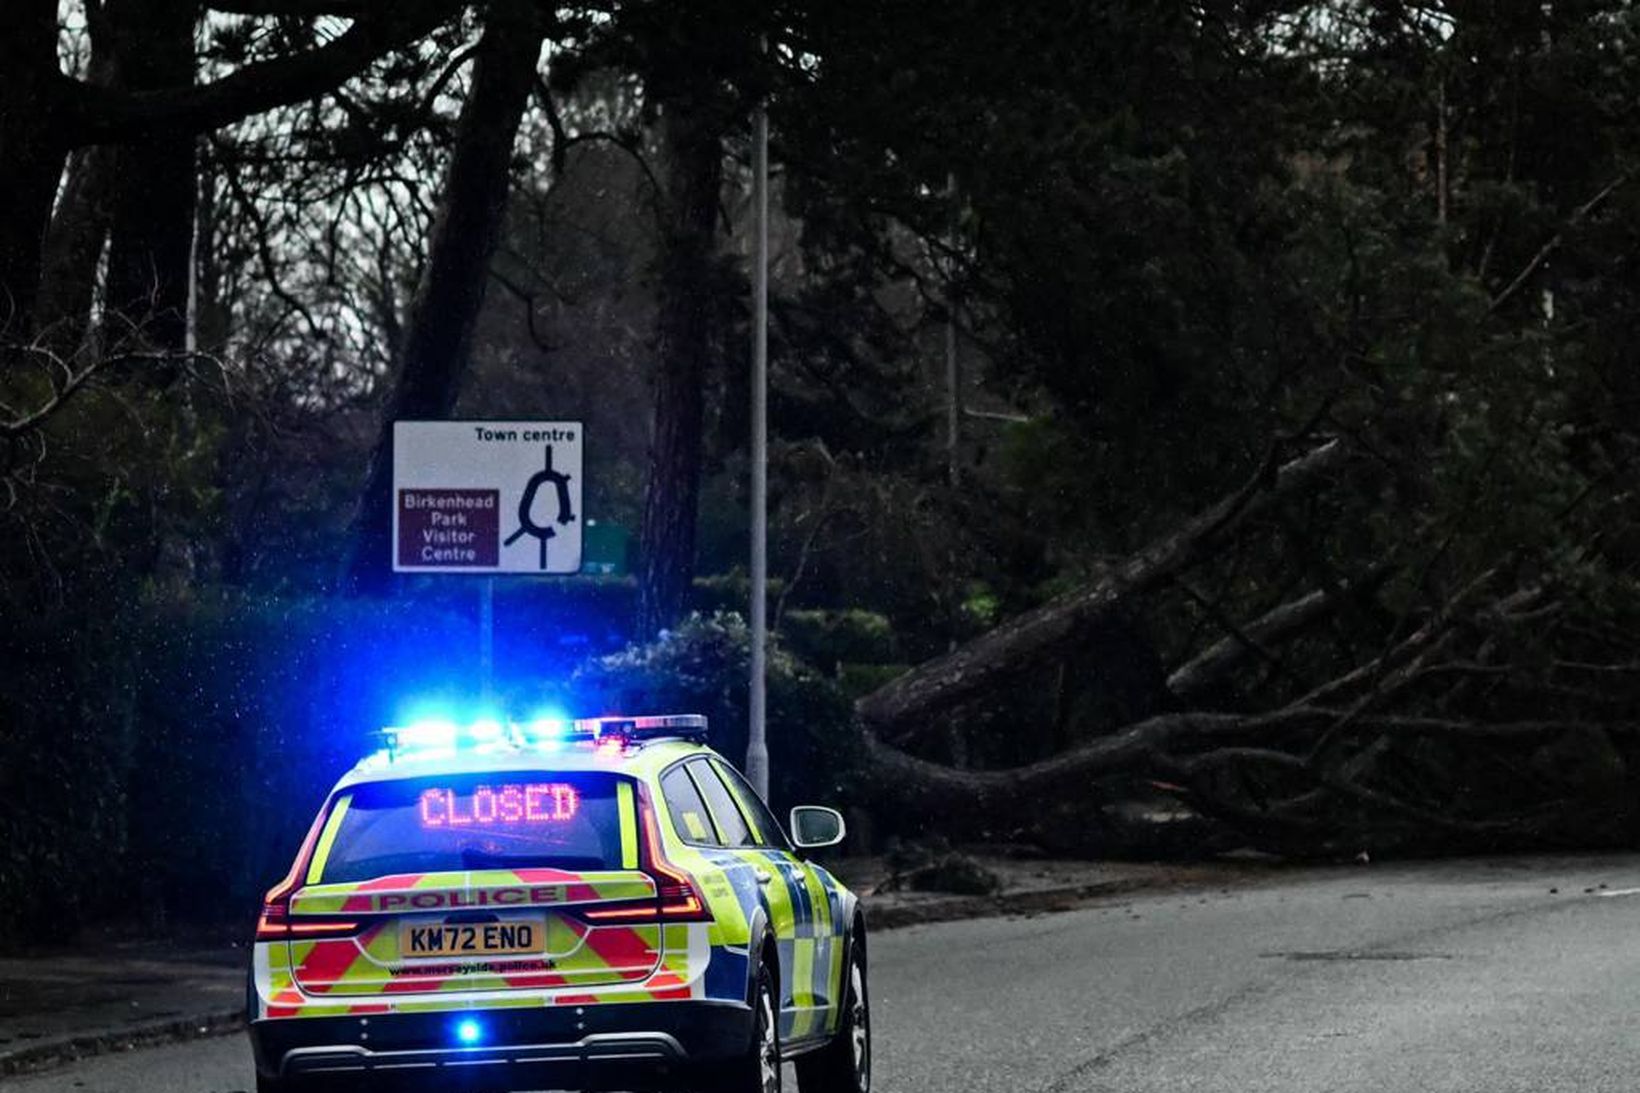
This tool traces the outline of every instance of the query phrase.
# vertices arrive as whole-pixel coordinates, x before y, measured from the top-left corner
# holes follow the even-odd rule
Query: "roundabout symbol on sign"
[[[552,525],[543,525],[535,520],[533,511],[539,491],[549,483],[555,487],[558,504],[557,525],[566,525],[575,521],[569,488],[570,476],[553,470],[552,445],[546,445],[544,469],[533,474],[526,485],[518,506],[519,528],[505,540],[505,545],[510,546],[525,534],[535,537],[539,543],[539,568],[544,571],[548,568],[548,543],[558,534]]]

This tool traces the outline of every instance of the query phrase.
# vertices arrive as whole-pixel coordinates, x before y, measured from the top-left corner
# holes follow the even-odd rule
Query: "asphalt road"
[[[926,926],[883,934],[874,941],[872,976],[878,1052],[877,1087],[884,1093],[1080,1093],[1084,1091],[1364,1091],[1391,1093],[1633,1090],[1640,1087],[1640,855],[1373,866],[1307,872],[1232,890],[1147,895],[1042,917]],[[247,1044],[238,1035],[110,1057],[0,1085],[24,1093],[221,1093],[251,1086]]]

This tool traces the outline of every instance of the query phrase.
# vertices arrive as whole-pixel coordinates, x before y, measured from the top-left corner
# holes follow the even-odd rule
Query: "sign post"
[[[487,576],[481,579],[480,592],[480,669],[482,701],[487,709],[493,699],[493,666],[494,578]]]
[[[479,575],[479,653],[482,694],[486,706],[493,698],[493,593],[496,574],[568,575],[581,571],[584,543],[582,508],[585,428],[578,422],[468,421],[402,421],[394,424],[393,487],[393,568],[395,572]]]

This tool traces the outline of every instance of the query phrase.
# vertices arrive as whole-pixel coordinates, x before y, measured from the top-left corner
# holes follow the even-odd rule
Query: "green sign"
[[[630,570],[629,558],[632,538],[629,532],[621,525],[593,520],[587,520],[583,532],[583,549],[581,573],[585,575],[612,576],[626,576]]]

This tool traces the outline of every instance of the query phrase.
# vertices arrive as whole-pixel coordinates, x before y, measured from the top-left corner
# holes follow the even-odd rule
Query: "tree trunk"
[[[195,196],[196,157],[194,136],[186,130],[161,129],[143,141],[117,147],[105,301],[110,345],[135,335],[144,346],[177,352],[186,347]],[[195,0],[150,0],[139,4],[128,1],[109,7],[110,26],[114,37],[118,85],[135,92],[187,88],[195,81],[194,31],[198,10]]]
[[[56,48],[57,8],[56,0],[14,0],[8,10],[4,32],[0,32],[0,165],[0,279],[0,337],[24,339],[32,333],[43,241],[69,146],[53,123],[54,85],[59,76]]]
[[[477,50],[471,91],[461,113],[438,220],[432,234],[428,263],[412,304],[400,370],[387,400],[355,522],[354,551],[343,581],[352,592],[382,591],[390,584],[392,450],[394,421],[448,417],[459,393],[488,277],[488,268],[503,224],[510,179],[511,156],[519,123],[533,88],[545,25],[531,0],[498,0],[490,6],[486,28]]]
[[[1177,531],[1157,540],[1089,586],[1061,596],[998,627],[950,653],[927,662],[860,700],[860,715],[877,730],[891,733],[954,707],[980,693],[1033,659],[1050,655],[1094,621],[1118,611],[1131,596],[1152,588],[1202,558],[1236,523],[1271,500],[1314,484],[1346,461],[1346,449],[1336,440],[1282,467],[1273,476],[1264,471],[1239,492],[1197,515]]]
[[[654,434],[650,453],[640,545],[639,635],[645,638],[674,623],[686,606],[694,573],[697,512],[701,473],[706,381],[716,328],[716,232],[722,177],[723,146],[713,113],[685,99],[668,104],[662,124],[667,173],[666,192],[660,206],[663,228],[658,329],[659,368],[655,396]]]
[[[97,272],[110,229],[116,150],[105,145],[79,149],[70,159],[67,177],[46,237],[35,322],[56,352],[66,357],[74,353],[85,339],[96,288]]]
[[[45,243],[35,321],[55,351],[66,357],[78,351],[85,339],[95,296],[98,270],[110,230],[118,153],[114,147],[95,145],[80,148],[73,153]],[[108,17],[90,20],[92,51],[87,76],[90,83],[112,87],[118,79],[116,43]]]
[[[1282,643],[1326,621],[1345,607],[1345,599],[1370,596],[1391,572],[1389,566],[1380,566],[1361,579],[1340,588],[1317,590],[1295,600],[1279,605],[1215,644],[1169,674],[1166,685],[1173,697],[1181,703],[1198,702],[1216,690],[1226,688],[1226,682],[1243,668],[1267,655],[1265,646]]]

